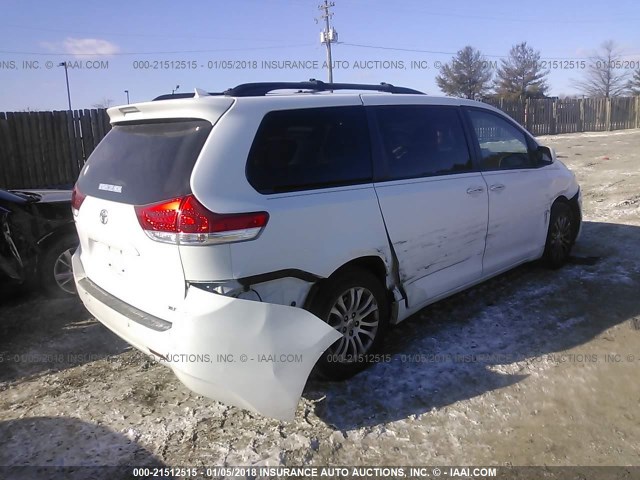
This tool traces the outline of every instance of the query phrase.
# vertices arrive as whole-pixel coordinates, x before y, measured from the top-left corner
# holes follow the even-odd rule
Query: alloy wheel
[[[565,215],[561,215],[556,218],[551,231],[551,254],[554,260],[561,260],[567,257],[571,248],[572,240],[572,230],[571,219]]]
[[[54,264],[54,278],[59,288],[65,292],[73,295],[76,291],[72,267],[72,258],[75,248],[70,248],[60,254]]]
[[[340,362],[351,362],[357,360],[359,356],[368,352],[375,339],[379,325],[379,311],[378,304],[372,292],[363,287],[352,287],[339,295],[329,313],[328,323],[343,335],[330,349],[330,353],[336,355]]]

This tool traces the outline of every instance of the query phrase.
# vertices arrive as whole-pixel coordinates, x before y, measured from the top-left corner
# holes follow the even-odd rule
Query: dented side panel
[[[479,279],[482,273],[482,256],[484,251],[488,213],[487,186],[479,172],[449,176],[387,182],[376,184],[376,189],[386,224],[398,261],[400,280],[406,291],[409,307],[415,307],[461,285]],[[466,191],[475,189],[479,190],[475,194]]]
[[[300,279],[289,277],[284,278],[261,283],[250,287],[252,291],[257,293],[258,298],[263,302],[290,306],[302,306],[313,284]]]

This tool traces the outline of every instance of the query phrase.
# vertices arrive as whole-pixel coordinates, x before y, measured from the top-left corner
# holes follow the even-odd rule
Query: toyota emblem
[[[100,212],[100,222],[103,224],[107,224],[108,222],[108,212],[106,209],[102,209]]]

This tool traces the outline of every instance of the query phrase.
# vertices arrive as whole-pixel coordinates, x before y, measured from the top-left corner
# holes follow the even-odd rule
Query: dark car
[[[78,245],[78,239],[72,215],[70,190],[0,190],[0,285],[12,284],[17,285],[38,284],[49,294],[56,296],[76,294],[71,265],[71,257]]]

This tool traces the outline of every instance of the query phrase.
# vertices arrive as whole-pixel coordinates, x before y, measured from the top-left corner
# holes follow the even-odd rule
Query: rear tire
[[[66,234],[55,239],[52,243],[47,246],[39,266],[39,274],[40,284],[46,294],[52,297],[61,297],[75,295],[76,290],[71,263],[71,258],[78,245],[78,239],[76,235],[72,234]]]
[[[549,268],[556,269],[561,267],[568,261],[575,239],[576,226],[573,212],[568,204],[560,201],[556,203],[552,206],[549,225],[543,258],[544,262]]]
[[[321,376],[331,380],[344,380],[358,373],[374,362],[374,354],[379,348],[385,333],[389,315],[389,304],[385,290],[379,280],[368,271],[358,268],[352,268],[328,280],[327,284],[320,289],[309,310],[335,329],[339,331],[343,336],[324,352],[316,364],[317,369]]]

